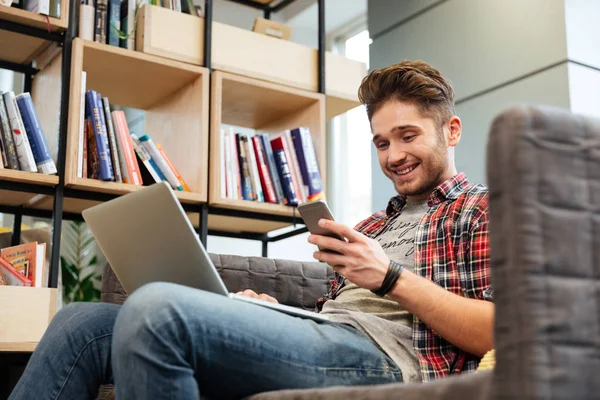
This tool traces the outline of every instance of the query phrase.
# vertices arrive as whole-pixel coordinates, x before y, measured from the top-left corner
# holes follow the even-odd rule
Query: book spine
[[[49,3],[49,14],[51,17],[60,18],[61,12],[61,4],[60,0],[50,0]]]
[[[80,178],[85,177],[83,171],[85,163],[84,156],[84,145],[86,142],[85,138],[87,138],[85,131],[85,96],[87,75],[85,71],[81,71],[81,76],[80,104],[80,125],[78,141],[78,153],[77,157],[78,161],[77,172],[77,176]]]
[[[113,169],[115,182],[123,182],[119,159],[119,149],[116,140],[115,130],[111,116],[109,101],[107,97],[103,97],[102,100],[103,107],[104,109],[103,118],[107,127],[108,139],[111,157],[111,162]]]
[[[229,184],[230,182],[230,171],[228,171],[227,158],[227,151],[228,147],[226,141],[229,135],[227,131],[222,127],[220,129],[220,160],[221,160],[219,168],[220,174],[220,194],[221,198],[229,198],[230,192]]]
[[[84,136],[85,138],[82,145],[83,146],[82,165],[82,172],[80,177],[85,178],[87,178],[87,174],[88,154],[88,149],[87,138],[89,134],[90,126],[88,122],[90,121],[85,119],[83,123],[84,127]]]
[[[19,161],[20,168],[22,171],[37,172],[37,169],[29,141],[23,123],[15,97],[14,92],[10,91],[3,95],[13,135],[13,138]]]
[[[283,138],[279,137],[271,141],[275,160],[282,185],[285,200],[283,204],[290,205],[298,205],[299,201],[292,179],[291,171],[285,150],[285,143]]]
[[[88,135],[87,140],[88,155],[87,160],[88,165],[87,168],[87,178],[95,179],[99,179],[100,173],[100,163],[98,154],[98,150],[96,142],[96,136],[94,130],[94,125],[91,119],[87,119],[86,122]]]
[[[119,32],[121,25],[120,16],[121,8],[121,4],[120,0],[108,0],[108,14],[109,16],[107,38],[108,36],[108,44],[110,45],[119,47],[120,38],[119,36]]]
[[[95,35],[95,8],[93,4],[88,4],[86,0],[80,4],[79,25],[79,37],[85,40],[94,41]]]
[[[94,41],[106,44],[107,40],[106,36],[108,24],[107,11],[108,13],[108,0],[96,0],[95,19],[95,34]]]
[[[134,149],[138,157],[142,163],[153,180],[156,183],[167,180],[166,179],[151,157],[147,150],[144,147],[137,136],[132,133],[131,136],[133,143]]]
[[[277,200],[273,186],[269,173],[267,164],[265,160],[266,156],[264,149],[262,145],[262,139],[255,135],[252,139],[254,147],[255,157],[257,162],[258,172],[263,189],[265,201],[271,203],[277,203]]]
[[[107,157],[108,168],[109,168],[110,181],[115,181],[115,177],[112,162],[112,153],[109,141],[107,124],[106,122],[104,108],[102,98],[100,94],[96,92],[96,96],[100,119],[102,126],[104,145],[106,149]]]
[[[243,142],[243,135],[239,134],[235,134],[237,151],[239,156],[240,173],[240,177],[242,192],[242,198],[245,200],[255,200],[255,195],[252,188],[252,185],[248,163],[248,159],[246,155],[246,151]]]
[[[0,130],[5,148],[4,148],[8,163],[8,168],[15,170],[19,170],[19,165],[18,156],[14,141],[13,134],[11,129],[10,122],[5,103],[4,98],[0,93]]]
[[[240,179],[240,169],[238,152],[236,144],[237,139],[233,133],[233,129],[230,130],[229,143],[230,159],[232,167],[232,193],[233,199],[243,199]]]
[[[176,190],[183,191],[183,188],[177,179],[175,175],[169,168],[165,160],[161,156],[152,139],[148,135],[144,135],[138,138],[142,144],[148,152],[157,165],[160,170],[166,178],[170,185]]]
[[[157,143],[156,146],[159,152],[166,162],[168,166],[172,171],[175,175],[177,179],[180,183],[184,191],[188,192],[192,192],[191,191],[189,187],[181,175],[168,156],[162,145]]]
[[[24,126],[29,140],[31,148],[38,171],[44,174],[57,174],[56,166],[51,154],[35,108],[32,101],[30,93],[23,93],[16,96],[17,104],[22,117]]]
[[[269,134],[262,134],[261,136],[268,164],[270,177],[274,187],[277,198],[277,202],[280,204],[284,204],[284,196],[282,186],[277,169],[270,141]]]
[[[300,172],[289,130],[286,130],[282,136],[283,141],[284,145],[284,149],[289,165],[293,183],[300,203],[307,201],[304,194],[302,178]]]
[[[291,131],[291,135],[303,180],[304,184],[308,186],[308,201],[312,201],[323,198],[324,194],[323,192],[322,181],[312,139],[310,132],[307,128],[297,128]]]
[[[254,149],[253,143],[250,135],[246,135],[247,153],[250,170],[252,182],[257,199],[260,203],[265,201],[260,179],[257,162]]]
[[[122,154],[125,159],[120,162],[125,166],[122,171],[127,170],[128,172],[129,183],[140,185],[143,183],[139,165],[137,161],[132,138],[130,134],[125,115],[123,111],[118,110],[111,113],[114,119],[117,130],[117,140],[122,150]]]
[[[96,146],[100,167],[99,179],[105,181],[112,181],[114,178],[112,172],[112,168],[109,151],[107,147],[107,135],[105,129],[105,125],[103,125],[101,116],[103,113],[99,105],[97,92],[92,90],[86,92],[86,104],[90,112],[91,119],[93,123],[93,128],[95,136]]]
[[[0,136],[0,150],[2,161],[1,159],[0,165],[0,169],[4,169],[9,167],[8,164],[8,162],[6,154],[4,142],[1,135]]]
[[[15,286],[19,286],[32,287],[32,281],[17,271],[9,262],[4,259],[0,257],[0,268],[4,274],[6,281],[7,285]]]

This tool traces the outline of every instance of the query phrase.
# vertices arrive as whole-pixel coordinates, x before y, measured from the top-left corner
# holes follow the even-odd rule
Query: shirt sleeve
[[[490,255],[489,232],[489,220],[486,212],[473,226],[469,234],[469,245],[468,254],[466,260],[463,288],[463,292],[466,297],[471,298],[493,301],[493,289],[491,285]]]

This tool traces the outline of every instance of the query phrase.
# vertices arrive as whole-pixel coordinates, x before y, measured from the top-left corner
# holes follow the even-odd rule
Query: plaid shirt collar
[[[453,200],[458,198],[470,185],[465,173],[459,173],[436,187],[430,195],[428,199],[428,206],[432,207],[446,200]],[[387,216],[390,217],[402,211],[406,203],[407,197],[400,194],[390,199],[386,211]]]

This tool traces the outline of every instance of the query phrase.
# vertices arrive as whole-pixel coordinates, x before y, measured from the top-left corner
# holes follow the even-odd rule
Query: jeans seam
[[[349,368],[351,367],[327,367],[314,365],[302,364],[283,359],[279,357],[271,355],[270,358],[276,361],[282,362],[294,366],[304,368],[312,368],[325,372],[332,372],[336,371],[345,372],[376,372],[391,373],[395,375],[401,374],[401,371],[386,370],[385,368],[359,367]],[[226,343],[240,350],[248,352],[249,349],[240,346],[235,342],[224,339],[217,340],[221,343]],[[257,356],[265,356],[265,354],[256,353]],[[383,360],[385,361],[387,366],[387,361]]]
[[[100,339],[102,339],[108,336],[112,336],[112,333],[107,333],[93,338],[88,341],[82,348],[77,355],[69,370],[66,375],[66,376],[55,397],[53,398],[56,400],[61,395],[64,388],[69,378],[77,363],[81,357],[83,352],[88,348],[90,344]]]

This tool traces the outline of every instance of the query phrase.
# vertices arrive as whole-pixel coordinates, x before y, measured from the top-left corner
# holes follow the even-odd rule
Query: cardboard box
[[[289,26],[278,22],[263,18],[259,18],[261,17],[255,19],[253,30],[255,32],[264,34],[273,37],[285,40],[290,40],[292,32],[292,28]]]

